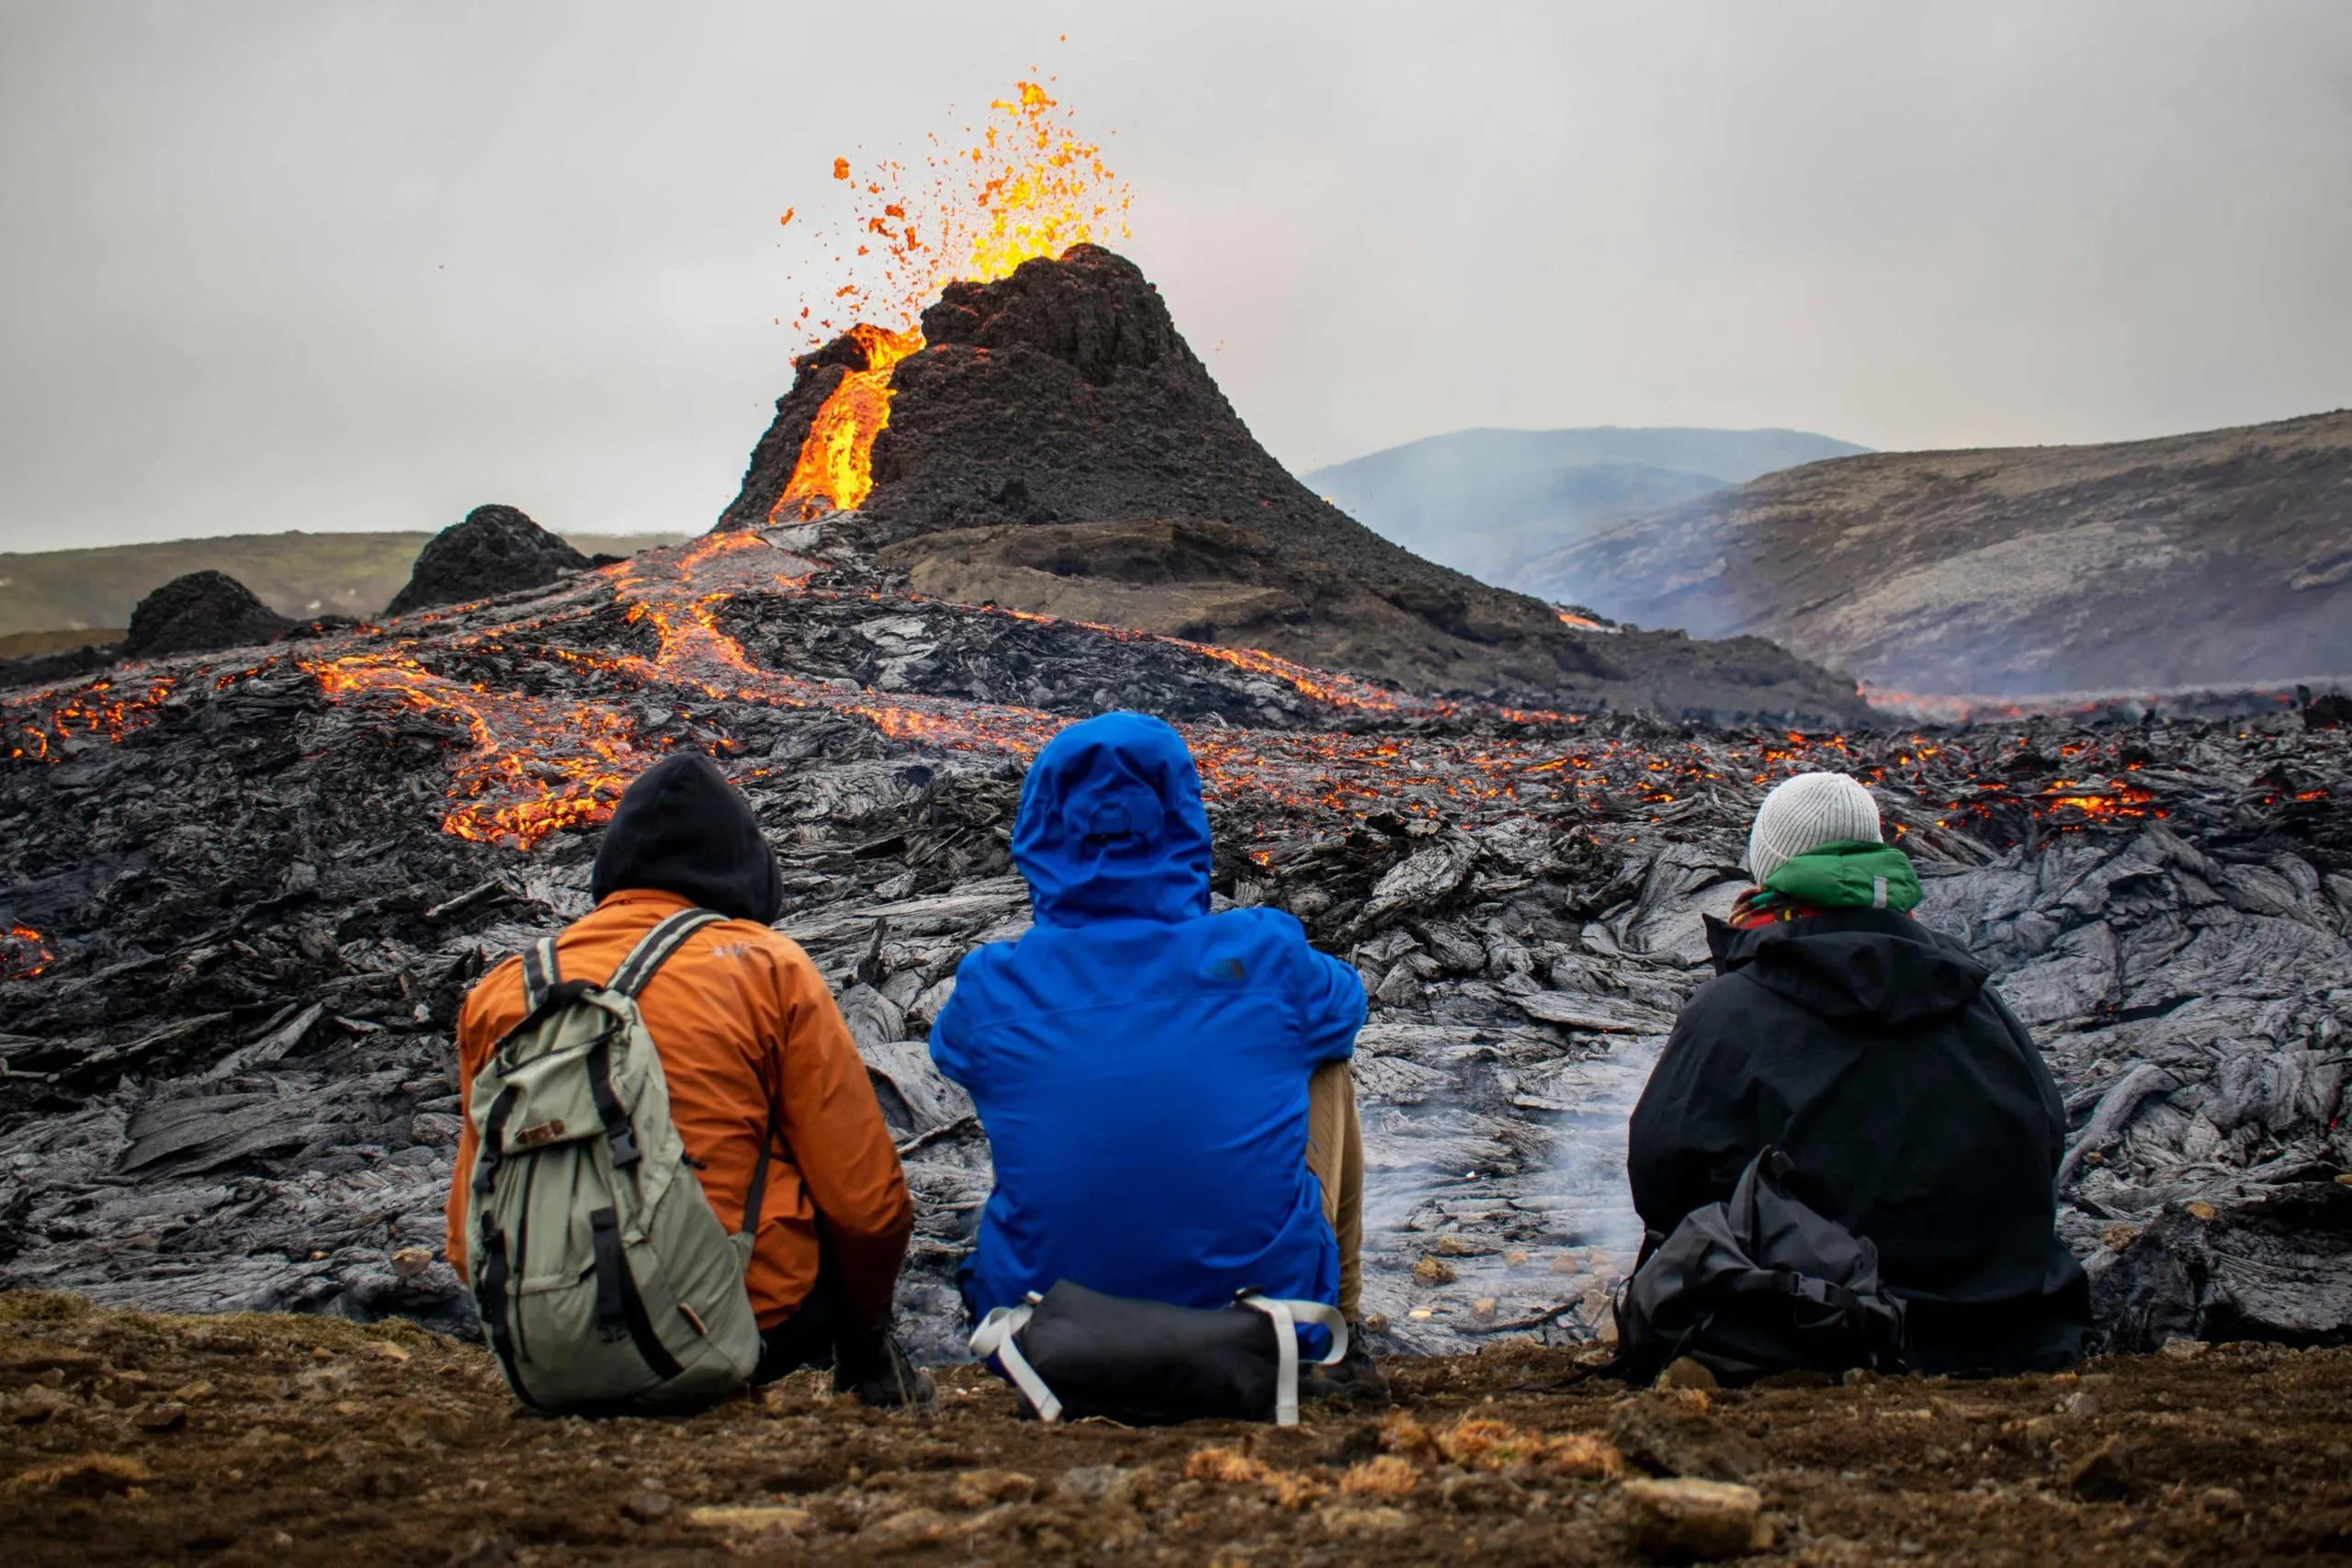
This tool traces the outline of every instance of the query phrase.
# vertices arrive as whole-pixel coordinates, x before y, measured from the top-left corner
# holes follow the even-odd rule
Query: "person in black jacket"
[[[1920,886],[1906,855],[1881,841],[1876,805],[1859,783],[1819,773],[1786,780],[1765,799],[1750,841],[1750,868],[1759,884],[1707,930],[1718,973],[1684,1009],[1630,1122],[1628,1163],[1634,1199],[1653,1248],[1694,1209],[1724,1199],[1758,1150],[1774,1144],[1792,1156],[1792,1194],[1877,1246],[1885,1287],[1907,1303],[1906,1360],[1927,1372],[2003,1374],[2069,1366],[2085,1353],[2090,1334],[2087,1280],[2054,1233],[2055,1181],[2067,1128],[2064,1104],[2033,1042],[1964,947],[1912,919]]]

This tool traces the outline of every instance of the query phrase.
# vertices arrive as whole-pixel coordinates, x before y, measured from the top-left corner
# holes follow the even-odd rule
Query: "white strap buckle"
[[[1032,1303],[1012,1307],[999,1306],[990,1310],[967,1341],[973,1354],[984,1359],[994,1357],[1016,1386],[1036,1410],[1042,1424],[1055,1424],[1062,1414],[1062,1404],[1020,1352],[1012,1337],[1030,1321],[1035,1310]]]

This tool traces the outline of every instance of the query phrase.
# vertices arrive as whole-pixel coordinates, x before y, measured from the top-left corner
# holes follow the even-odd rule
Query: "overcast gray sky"
[[[1133,254],[1261,440],[1297,470],[1464,425],[1673,424],[1803,427],[1884,448],[2098,440],[2259,421],[2352,404],[2352,5],[2343,0],[1805,0],[1522,5],[1334,3],[719,5],[0,1],[0,550],[284,528],[435,528],[497,499],[563,529],[705,528],[730,495],[802,339],[771,322],[801,304],[776,215],[827,210],[836,153],[919,152],[1040,63],[1135,190]]]

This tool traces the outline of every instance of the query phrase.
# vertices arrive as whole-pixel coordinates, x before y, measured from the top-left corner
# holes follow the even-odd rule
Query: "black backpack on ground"
[[[1023,1412],[1046,1422],[1099,1416],[1129,1426],[1164,1425],[1197,1418],[1257,1419],[1288,1427],[1298,1422],[1299,1325],[1319,1325],[1329,1330],[1332,1344],[1320,1364],[1336,1364],[1347,1352],[1348,1328],[1336,1309],[1323,1303],[1272,1299],[1247,1291],[1224,1309],[1201,1309],[1104,1294],[1065,1280],[1015,1307],[993,1308],[969,1339],[973,1354],[996,1364],[1023,1395]]]
[[[1790,1193],[1786,1185],[1793,1165],[1787,1154],[1769,1145],[1745,1168],[1729,1199],[1690,1212],[1640,1265],[1615,1306],[1620,1348],[1614,1371],[1645,1383],[1679,1357],[1692,1357],[1728,1385],[1797,1368],[1835,1373],[1854,1368],[1891,1371],[1902,1366],[1905,1305],[1882,1286],[1875,1244],[1822,1215]]]

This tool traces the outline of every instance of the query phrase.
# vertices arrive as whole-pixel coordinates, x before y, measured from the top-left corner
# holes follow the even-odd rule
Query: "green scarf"
[[[1873,840],[1845,840],[1827,844],[1789,861],[1762,883],[1764,891],[1790,903],[1815,909],[1882,908],[1900,912],[1911,910],[1921,901],[1922,890],[1909,857],[1894,846]]]

